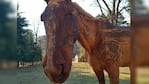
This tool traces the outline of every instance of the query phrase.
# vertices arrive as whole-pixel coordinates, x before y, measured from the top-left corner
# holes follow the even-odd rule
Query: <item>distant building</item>
[[[46,35],[42,35],[44,36],[39,36],[38,38],[39,46],[41,47],[42,51],[42,56],[44,56],[46,51],[47,45],[47,39]]]
[[[77,54],[75,56],[75,61],[74,59],[75,63],[77,63],[79,62],[79,58]]]

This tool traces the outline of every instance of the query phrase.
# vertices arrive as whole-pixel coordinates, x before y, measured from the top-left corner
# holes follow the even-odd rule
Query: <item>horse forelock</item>
[[[56,27],[56,20],[55,22],[56,17],[51,8],[47,7],[46,8],[42,15],[41,16],[41,20],[44,21],[45,31],[46,29],[46,34],[48,39],[47,40],[47,51],[46,55],[48,55],[48,59],[51,60],[52,60],[53,53],[55,49],[55,45],[56,33],[55,35]]]
[[[60,4],[60,2],[71,2],[71,0],[45,0],[45,2],[46,2],[48,6],[52,7],[52,6],[56,7],[54,6],[58,7]]]
[[[43,0],[48,3],[50,1],[61,1],[59,0]],[[70,0],[62,0],[65,1],[72,1]]]
[[[48,6],[59,6],[60,4],[60,2],[66,1],[64,0],[51,0],[48,2]]]

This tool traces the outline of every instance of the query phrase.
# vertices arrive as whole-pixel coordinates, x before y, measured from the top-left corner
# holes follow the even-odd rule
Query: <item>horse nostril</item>
[[[60,64],[60,75],[58,80],[60,80],[60,81],[64,79],[63,75],[64,77],[64,65],[62,64]]]
[[[62,76],[64,73],[64,65],[62,64],[60,64],[61,70],[60,72]]]

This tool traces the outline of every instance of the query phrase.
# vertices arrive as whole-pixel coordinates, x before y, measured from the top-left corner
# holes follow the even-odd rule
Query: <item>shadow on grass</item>
[[[95,76],[91,75],[86,74],[88,73],[82,73],[87,75],[82,75],[79,73],[75,72],[71,72],[69,79],[63,84],[98,84],[98,82]]]
[[[35,65],[35,66],[23,68],[15,69],[8,70],[2,71],[0,71],[0,84],[49,84],[49,82],[46,76],[44,75],[41,65]]]
[[[28,67],[19,69],[15,69],[7,71],[0,71],[0,84],[52,84],[45,75],[41,66],[42,65],[35,65],[37,66]],[[70,75],[67,81],[64,83],[62,84],[98,84],[98,83],[97,79],[95,75],[89,66],[85,64],[81,64],[79,63],[77,64],[76,64],[72,66],[72,70]],[[120,84],[129,84],[129,78],[127,77],[120,79]],[[109,84],[109,80],[107,75],[105,76],[106,78],[106,84]]]
[[[125,78],[125,79],[120,78],[119,80],[119,84],[130,84],[130,82],[129,78]],[[105,78],[106,77],[105,81],[106,79],[106,84],[110,84],[110,82],[108,76],[106,74]]]

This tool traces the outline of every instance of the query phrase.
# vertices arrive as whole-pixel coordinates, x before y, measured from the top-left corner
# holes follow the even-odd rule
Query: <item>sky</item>
[[[44,26],[42,21],[41,23],[40,17],[46,6],[47,5],[44,0],[37,0],[39,1],[35,0],[6,0],[12,2],[15,7],[17,6],[17,3],[19,3],[19,12],[22,12],[21,15],[22,13],[22,16],[26,17],[27,20],[29,24],[30,25],[26,28],[33,30],[33,32],[37,30],[34,28],[38,27],[39,28],[38,32],[38,36],[45,35],[45,31]],[[88,6],[92,0],[88,1],[90,0],[87,0],[83,2],[81,1],[83,0],[72,0],[79,3],[79,5],[80,5],[88,11],[86,12],[92,13],[93,16],[95,16],[99,14],[100,13],[93,11],[96,10]]]
[[[29,23],[30,24],[28,28],[34,30],[32,31],[36,30],[33,28],[38,27],[39,27],[38,34],[39,36],[44,35],[45,35],[45,32],[43,22],[40,21],[40,16],[41,14],[44,10],[46,6],[46,2],[45,4],[44,0],[37,0],[39,1],[35,0],[18,0],[19,6],[19,11],[22,12],[23,12],[22,15],[27,18],[27,19]],[[88,12],[92,14],[94,16],[96,16],[100,13],[97,11],[98,9],[94,7],[90,7],[90,5],[93,0],[83,0],[85,1],[79,0],[72,0],[76,2],[83,8]]]
[[[44,26],[42,21],[41,23],[40,17],[46,6],[46,2],[45,4],[44,0],[20,0],[18,1],[19,5],[19,11],[24,13],[22,13],[22,16],[26,17],[29,23],[29,24],[28,28],[33,30],[34,33],[36,27],[40,28],[39,29],[38,32],[38,36],[45,35],[45,31]]]
[[[149,8],[149,0],[144,0],[144,5]]]
[[[28,21],[30,25],[29,24],[28,28],[33,30],[34,33],[35,28],[38,27],[39,27],[38,36],[45,35],[45,32],[43,22],[40,21],[40,16],[44,10],[46,6],[46,2],[45,4],[44,0],[11,0],[15,5],[18,1],[19,5],[19,11],[22,12],[23,12],[22,15],[27,18]],[[83,9],[89,13],[94,16],[97,16],[100,12],[99,13],[99,9],[96,5],[96,7],[90,3],[94,2],[92,1],[94,0],[72,0],[73,2],[77,2]],[[129,15],[127,14],[125,15],[129,17]],[[129,18],[126,20],[130,20]],[[148,4],[149,4],[145,3],[146,4],[149,6]],[[149,1],[147,0],[146,0],[147,2]]]

